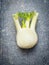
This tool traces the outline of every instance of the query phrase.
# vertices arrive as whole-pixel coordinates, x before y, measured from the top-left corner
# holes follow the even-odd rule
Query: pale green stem
[[[35,30],[35,28],[38,16],[38,15],[37,11],[36,13],[32,19],[31,26],[29,27],[33,30]]]
[[[14,21],[17,31],[21,30],[21,27],[18,19],[15,19],[13,16]]]
[[[30,28],[29,27],[30,20],[26,20],[25,25],[26,23],[26,28]]]

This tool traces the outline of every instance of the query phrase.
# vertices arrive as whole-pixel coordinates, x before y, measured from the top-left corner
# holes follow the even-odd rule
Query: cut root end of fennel
[[[38,17],[38,12],[32,11],[34,12],[21,12],[14,14],[13,13],[13,18],[14,22],[17,32],[16,37],[17,45],[21,48],[28,49],[33,47],[37,44],[38,38],[37,34],[35,30],[36,24]],[[19,18],[23,19],[20,21],[22,21],[22,25],[20,27],[20,23],[19,20],[20,22]],[[30,24],[30,22],[31,22],[31,23]]]

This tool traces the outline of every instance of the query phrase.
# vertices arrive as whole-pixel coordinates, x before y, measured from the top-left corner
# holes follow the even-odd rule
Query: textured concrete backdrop
[[[0,20],[1,18],[0,25],[1,23],[0,31],[1,35],[0,36],[1,36],[0,41],[1,41],[0,46],[0,65],[49,65],[49,0],[0,0],[0,6],[1,4],[0,10],[1,8],[1,12],[0,15],[1,13],[0,18],[1,16]],[[34,48],[26,50],[21,49],[17,46],[15,36],[16,38],[16,33],[14,23],[12,18],[12,14],[14,14],[14,13],[22,11],[22,12],[27,11],[27,12],[30,11],[34,11],[35,9],[38,13],[39,11],[39,16],[36,30],[39,38],[38,43]]]

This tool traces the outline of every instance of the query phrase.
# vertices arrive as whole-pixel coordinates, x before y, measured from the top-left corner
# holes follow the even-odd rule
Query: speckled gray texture
[[[1,8],[1,16],[0,14],[1,18],[0,25],[1,23],[0,31],[1,35],[0,36],[1,36],[0,41],[1,41],[0,46],[0,65],[49,65],[49,0],[0,0]],[[21,49],[17,46],[15,36],[16,36],[16,32],[14,24],[12,17],[12,13],[13,14],[20,11],[32,11],[35,10],[38,12],[39,12],[39,16],[36,30],[39,38],[38,43],[34,48],[26,50]]]

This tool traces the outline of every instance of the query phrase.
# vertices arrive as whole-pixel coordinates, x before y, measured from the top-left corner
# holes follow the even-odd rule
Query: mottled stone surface
[[[1,8],[1,12],[0,15],[1,13],[0,18],[1,16],[0,21],[0,26],[1,24],[0,31],[0,35],[1,33],[0,38],[0,43],[1,41],[0,46],[0,65],[49,65],[49,0],[0,0],[0,6],[1,4],[0,10]],[[39,16],[36,30],[39,38],[38,43],[34,48],[26,50],[21,49],[17,46],[15,36],[16,38],[16,32],[14,24],[12,17],[12,14],[17,13],[15,12],[24,11],[22,12],[27,11],[34,11],[35,9],[38,13],[39,11]]]

